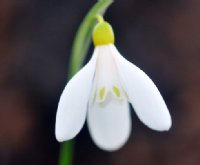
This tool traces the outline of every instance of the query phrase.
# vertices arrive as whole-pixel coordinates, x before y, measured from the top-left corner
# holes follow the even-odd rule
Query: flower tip
[[[168,122],[168,125],[165,126],[165,131],[169,131],[171,129],[172,125],[171,119],[169,124]]]
[[[61,135],[56,134],[55,137],[56,135],[56,139],[58,142],[62,142],[70,140],[74,138],[75,137],[68,137]]]
[[[56,140],[59,142],[61,142],[65,141],[63,137],[59,135],[58,134],[57,132],[55,135],[56,136]]]
[[[163,125],[164,129],[164,131],[169,131],[171,129],[172,125],[172,120],[170,114],[168,116],[168,120],[165,121]]]
[[[117,144],[113,144],[109,143],[111,144],[108,144],[104,145],[106,144],[101,144],[96,141],[94,141],[97,146],[101,149],[105,151],[112,152],[116,151],[120,149],[124,146],[128,139],[127,138],[124,142]]]
[[[72,139],[73,137],[66,136],[66,134],[64,134],[64,131],[60,131],[57,129],[56,128],[55,135],[56,139],[58,142],[62,142]]]
[[[57,141],[61,143],[62,142],[64,142],[64,140],[60,138],[57,138],[56,136]]]
[[[172,126],[172,122],[171,117],[169,119],[162,123],[163,124],[159,126],[161,127],[157,128],[158,131],[169,131],[170,130]]]

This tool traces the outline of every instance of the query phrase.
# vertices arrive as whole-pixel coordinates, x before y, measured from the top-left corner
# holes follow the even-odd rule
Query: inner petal
[[[108,46],[104,45],[106,46],[99,46],[98,48],[98,52],[99,54],[97,60],[95,78],[94,76],[95,88],[95,92],[93,97],[95,102],[96,101],[99,103],[105,102],[108,96],[115,97],[113,98],[117,100],[121,99],[126,98],[119,80],[119,77],[116,65],[112,54]]]

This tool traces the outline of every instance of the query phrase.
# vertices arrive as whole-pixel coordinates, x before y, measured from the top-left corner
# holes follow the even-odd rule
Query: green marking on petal
[[[105,87],[102,87],[99,92],[99,96],[100,100],[104,100],[103,99],[105,95]]]
[[[116,96],[118,97],[122,96],[121,95],[120,91],[117,86],[112,86],[112,89]]]

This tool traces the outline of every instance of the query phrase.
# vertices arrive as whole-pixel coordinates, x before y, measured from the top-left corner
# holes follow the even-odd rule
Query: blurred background
[[[173,122],[173,127],[169,132],[161,133],[150,130],[140,122],[132,110],[133,127],[131,136],[126,145],[118,151],[110,153],[98,149],[93,143],[90,137],[86,126],[76,138],[74,161],[75,165],[86,165],[90,164],[101,165],[179,165],[200,165],[200,20],[200,0],[115,0],[114,4],[108,10],[105,17],[113,26],[116,37],[116,44],[120,52],[130,61],[134,63],[146,72],[153,80],[160,90],[169,108]],[[92,0],[81,1],[76,0],[0,0],[0,165],[56,165],[59,151],[59,143],[55,140],[54,128],[57,105],[60,95],[67,81],[67,76],[70,51],[75,33],[81,21],[87,12],[96,1]],[[91,56],[93,45],[87,57]]]

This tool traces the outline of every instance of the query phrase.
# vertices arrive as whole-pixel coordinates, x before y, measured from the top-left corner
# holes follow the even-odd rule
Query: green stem
[[[73,163],[73,159],[74,145],[74,141],[72,140],[64,142],[61,146],[60,151],[59,165],[72,165]]]
[[[113,1],[114,0],[99,0],[90,10],[82,22],[76,34],[72,47],[71,57],[70,61],[69,72],[69,78],[71,78],[81,67],[82,66],[89,48],[89,47],[91,40],[92,31],[95,25],[96,21],[96,17],[98,14],[102,15],[104,14],[106,10]],[[72,165],[73,163],[74,144],[74,140],[71,140],[66,142],[62,143],[60,150],[59,161],[59,165]]]

